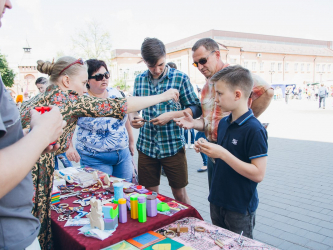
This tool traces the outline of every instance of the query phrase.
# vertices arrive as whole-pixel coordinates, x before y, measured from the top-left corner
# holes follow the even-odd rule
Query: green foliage
[[[121,90],[124,90],[125,91],[129,89],[131,87],[126,84],[126,80],[124,79],[116,79],[115,82],[116,83],[112,86],[116,87],[119,86]]]
[[[9,87],[13,86],[14,82],[15,74],[13,70],[8,67],[8,63],[6,59],[6,56],[0,53],[0,72],[3,82],[5,86]]]

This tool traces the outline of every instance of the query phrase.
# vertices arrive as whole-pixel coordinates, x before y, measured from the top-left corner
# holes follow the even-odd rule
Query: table
[[[78,229],[81,227],[64,227],[66,222],[56,220],[60,215],[53,210],[51,215],[52,223],[52,228],[54,244],[55,249],[64,250],[68,249],[73,250],[95,250],[107,247],[120,241],[129,239],[137,236],[151,230],[155,230],[185,217],[195,217],[201,220],[203,220],[198,211],[193,207],[183,203],[179,202],[189,208],[185,210],[182,210],[172,216],[168,216],[159,214],[155,217],[147,217],[147,222],[143,223],[140,223],[136,220],[131,219],[130,215],[130,211],[128,211],[128,222],[123,224],[119,223],[117,228],[113,235],[103,241],[93,238],[89,238],[79,233]],[[73,201],[78,199],[75,197],[71,197],[65,200],[61,200],[61,203],[67,203],[71,206],[78,206],[78,204],[72,204]],[[171,201],[174,199],[161,195],[167,199],[165,199],[165,203]],[[90,212],[90,206],[85,206],[84,211]],[[75,191],[80,190],[80,188],[76,188]],[[75,213],[74,216],[78,213]]]

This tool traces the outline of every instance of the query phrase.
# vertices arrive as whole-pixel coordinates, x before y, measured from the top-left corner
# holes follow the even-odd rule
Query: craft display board
[[[197,250],[205,250],[209,249],[214,250],[228,249],[237,250],[274,250],[278,249],[268,245],[249,238],[245,237],[222,228],[213,225],[206,222],[193,217],[189,217],[177,221],[161,228],[167,230],[170,228],[177,228],[178,223],[182,227],[188,227],[188,233],[180,233],[180,236],[174,236],[173,240],[183,244]],[[219,239],[224,244],[223,248],[222,248],[215,244],[215,240]],[[205,229],[205,232],[198,232],[193,229],[196,227],[201,227]]]
[[[126,241],[137,247],[140,249],[143,249],[165,238],[166,237],[159,234],[152,231],[150,231],[146,233],[133,238]]]

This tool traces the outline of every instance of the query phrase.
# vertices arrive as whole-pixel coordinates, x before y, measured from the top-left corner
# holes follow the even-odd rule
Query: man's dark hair
[[[39,79],[38,77],[35,83],[36,85],[39,84],[46,84],[48,82],[47,78],[43,77],[39,77]]]
[[[166,51],[165,46],[163,43],[163,42],[156,38],[145,38],[144,42],[142,43],[141,50],[141,54],[143,58],[149,65],[150,66],[154,67],[159,59],[166,55]]]
[[[202,46],[208,51],[219,51],[219,46],[213,39],[209,38],[203,38],[199,40],[193,45],[192,50],[194,52],[201,46]]]
[[[177,69],[177,65],[176,64],[172,62],[168,62],[167,65],[168,65],[172,68]]]
[[[102,67],[104,67],[108,72],[108,69],[106,63],[102,60],[92,59],[90,59],[86,61],[86,63],[88,67],[88,78],[89,78]],[[86,86],[89,90],[91,88],[87,82]]]
[[[237,88],[241,89],[243,93],[246,98],[250,97],[252,91],[253,85],[253,79],[251,74],[249,70],[239,65],[234,65],[236,66],[229,66],[219,71],[211,77],[211,82],[216,84],[216,82],[221,81],[226,84],[232,89],[236,89]]]

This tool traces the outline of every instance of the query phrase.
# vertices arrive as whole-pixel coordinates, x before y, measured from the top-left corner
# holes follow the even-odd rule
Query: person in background
[[[28,92],[24,92],[23,98],[23,102],[29,101],[30,100],[29,93]]]
[[[40,77],[36,80],[35,84],[38,89],[40,93],[44,93],[46,89],[49,85],[47,78],[43,77]]]
[[[116,177],[124,179],[131,183],[133,171],[132,157],[134,154],[134,139],[131,126],[126,114],[122,120],[107,117],[103,118],[82,117],[78,119],[77,128],[76,150],[72,143],[66,154],[69,160],[77,162],[84,166],[88,166]],[[86,61],[88,68],[88,95],[104,99],[109,98],[122,98],[121,93],[117,90],[108,86],[110,74],[106,63],[101,60],[91,59]]]
[[[318,88],[319,104],[319,108],[321,108],[321,103],[323,103],[323,109],[325,109],[325,100],[327,93],[327,89],[322,82],[321,85],[319,89]]]
[[[287,88],[286,86],[285,95],[285,103],[288,104],[289,98],[289,97],[291,90],[289,86]]]
[[[302,98],[302,89],[300,86],[298,89],[298,99],[301,100]]]
[[[121,92],[120,86],[117,86],[117,88],[118,92],[123,96],[121,97],[125,97],[125,94],[122,90]]]
[[[205,154],[201,152],[200,153],[200,154],[202,158],[203,162],[203,166],[199,169],[198,168],[197,172],[206,172],[207,170],[207,166],[208,156]],[[201,138],[205,139],[206,141],[206,137],[204,132],[200,131],[199,130],[196,134],[195,139],[195,141],[197,141]]]

